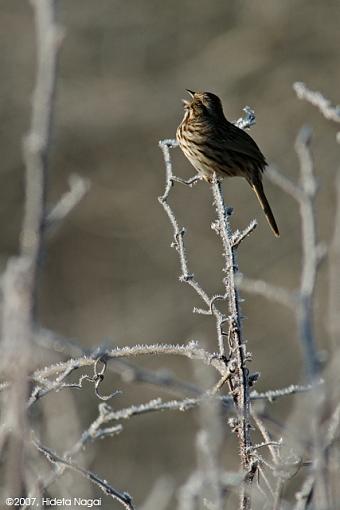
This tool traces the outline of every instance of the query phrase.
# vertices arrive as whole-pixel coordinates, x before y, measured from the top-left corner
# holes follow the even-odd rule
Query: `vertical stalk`
[[[239,440],[241,463],[245,476],[245,480],[241,490],[240,509],[247,510],[251,508],[250,488],[255,472],[255,466],[249,454],[252,445],[250,429],[250,397],[248,375],[248,370],[246,366],[247,356],[246,346],[242,334],[241,316],[238,291],[235,284],[235,276],[238,270],[235,249],[232,240],[232,231],[228,219],[228,211],[224,202],[221,181],[215,178],[212,189],[218,220],[217,231],[222,241],[225,264],[224,270],[226,274],[224,282],[228,298],[229,318],[229,365],[234,367],[230,381],[231,389],[237,411],[237,422],[235,426],[235,431]]]

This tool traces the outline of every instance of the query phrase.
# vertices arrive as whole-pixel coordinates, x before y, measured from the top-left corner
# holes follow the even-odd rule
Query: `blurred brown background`
[[[68,175],[75,172],[92,180],[91,191],[49,242],[43,268],[40,308],[41,324],[92,348],[102,343],[122,346],[138,343],[198,341],[213,351],[217,348],[213,319],[192,315],[193,306],[201,304],[191,290],[178,282],[179,268],[176,252],[170,248],[171,228],[157,200],[164,187],[164,167],[157,140],[173,137],[183,114],[181,102],[187,88],[212,91],[221,96],[229,120],[237,119],[246,104],[255,109],[258,124],[250,131],[269,160],[290,177],[296,180],[298,167],[293,144],[299,128],[309,122],[315,131],[313,147],[320,190],[317,201],[320,238],[328,242],[332,234],[335,202],[334,179],[339,163],[339,148],[335,142],[336,127],[325,120],[313,107],[297,99],[291,85],[299,80],[339,102],[340,6],[338,0],[234,1],[174,0],[170,1],[60,0],[59,19],[65,31],[57,90],[57,102],[50,168],[50,199],[52,204],[66,188]],[[0,116],[1,184],[0,189],[1,263],[17,251],[24,194],[21,147],[23,136],[28,128],[35,67],[34,28],[30,3],[22,0],[0,0]],[[92,447],[90,466],[118,487],[130,491],[138,503],[144,500],[158,476],[168,475],[181,485],[194,466],[194,415],[164,414],[136,418],[121,436]],[[226,201],[234,207],[233,226],[243,227],[255,216],[259,222],[258,230],[241,247],[239,255],[240,270],[251,277],[261,278],[293,289],[298,283],[300,262],[300,221],[295,203],[267,181],[265,186],[282,234],[275,240],[247,183],[234,179],[224,182]],[[301,380],[302,366],[293,318],[287,310],[248,295],[244,305],[246,337],[254,358],[251,369],[262,371],[257,390],[280,387]],[[214,217],[209,187],[202,182],[193,189],[178,187],[173,195],[180,223],[188,227],[187,243],[192,271],[210,293],[221,291],[222,259],[217,238],[209,227]],[[96,399],[81,392],[71,396],[82,420],[77,426],[66,415],[62,443],[55,431],[46,442],[60,451],[74,442],[78,434],[96,415]],[[322,270],[317,294],[316,325],[321,347],[327,348],[327,269]],[[162,394],[149,388],[124,386],[118,378],[114,384],[126,392],[113,403],[117,408]],[[166,359],[143,361],[144,366],[170,368],[184,378],[192,378],[192,364]],[[177,148],[173,153],[177,175],[189,176],[193,170]],[[46,415],[53,423],[60,418],[61,395]]]

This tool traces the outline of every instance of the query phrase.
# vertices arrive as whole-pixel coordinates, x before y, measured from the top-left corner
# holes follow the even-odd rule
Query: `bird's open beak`
[[[192,96],[190,97],[194,98],[195,92],[188,89],[184,89]]]

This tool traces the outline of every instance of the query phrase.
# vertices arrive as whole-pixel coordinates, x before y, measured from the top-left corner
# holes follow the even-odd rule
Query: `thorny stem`
[[[229,317],[229,363],[234,363],[235,369],[230,379],[230,387],[238,413],[238,422],[235,428],[239,441],[242,468],[247,475],[242,488],[241,497],[241,509],[251,509],[251,504],[249,490],[256,468],[249,454],[252,444],[250,430],[250,397],[248,377],[248,370],[246,366],[247,356],[246,347],[242,335],[241,319],[238,290],[235,285],[235,275],[238,270],[235,251],[232,245],[232,231],[228,219],[228,211],[224,202],[221,181],[215,177],[212,187],[214,201],[218,218],[218,225],[216,229],[222,241],[226,275],[224,282],[228,297]]]

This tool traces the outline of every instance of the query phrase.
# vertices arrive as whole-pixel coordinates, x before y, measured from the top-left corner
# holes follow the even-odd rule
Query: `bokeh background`
[[[308,122],[314,129],[313,151],[320,188],[317,203],[320,238],[328,243],[332,235],[335,204],[334,179],[339,163],[339,147],[335,142],[336,126],[329,124],[313,107],[297,99],[292,88],[293,81],[304,81],[313,89],[318,89],[335,102],[339,100],[340,6],[338,0],[235,1],[179,0],[166,1],[61,0],[58,18],[66,33],[61,54],[50,166],[50,203],[54,203],[66,188],[68,176],[75,172],[91,180],[93,188],[49,242],[43,263],[39,309],[41,324],[90,349],[100,344],[125,346],[138,343],[198,341],[213,351],[217,349],[213,319],[192,314],[193,307],[200,304],[192,290],[178,281],[179,267],[176,251],[170,248],[171,228],[157,198],[164,188],[164,166],[157,140],[173,137],[183,114],[181,101],[187,88],[212,91],[221,96],[228,119],[238,119],[245,104],[255,109],[258,124],[250,131],[270,162],[292,179],[298,179],[298,165],[293,145],[299,128]],[[28,129],[35,68],[34,24],[28,0],[0,0],[0,122],[1,183],[0,190],[1,266],[17,251],[24,197],[24,169],[22,159],[22,138]],[[114,485],[130,492],[140,504],[161,475],[170,477],[177,486],[182,484],[195,465],[196,414],[166,413],[135,418],[127,423],[124,434],[90,447],[85,462]],[[250,188],[242,180],[234,179],[224,182],[226,201],[234,207],[233,227],[244,227],[255,216],[260,224],[255,233],[240,247],[239,262],[242,273],[293,289],[298,283],[301,260],[300,223],[297,205],[268,181],[264,183],[281,231],[281,237],[275,240]],[[252,369],[262,372],[257,390],[276,388],[302,380],[302,362],[293,318],[288,311],[259,298],[248,295],[243,307],[245,333],[253,358]],[[209,186],[202,182],[192,189],[178,186],[172,196],[180,223],[188,227],[187,243],[191,270],[210,293],[222,291],[220,244],[210,227],[214,214]],[[96,415],[97,402],[91,392],[63,392],[41,405],[46,443],[60,452],[74,443],[79,434]],[[168,394],[159,389],[127,384],[114,377],[109,384],[125,392],[111,404],[118,408]],[[321,348],[327,349],[327,314],[328,286],[326,265],[320,272],[316,304],[316,328]],[[191,363],[166,358],[140,361],[143,366],[174,371],[182,378],[195,380]],[[193,170],[178,148],[172,152],[177,175],[191,176]],[[78,478],[74,475],[64,478],[58,494],[65,495],[80,485]],[[237,467],[235,443],[231,441],[223,459],[229,468]],[[36,364],[60,358],[46,350]],[[289,412],[289,401],[276,406],[277,414]],[[82,484],[83,493],[91,494],[91,488]],[[70,406],[62,412],[66,399]]]

